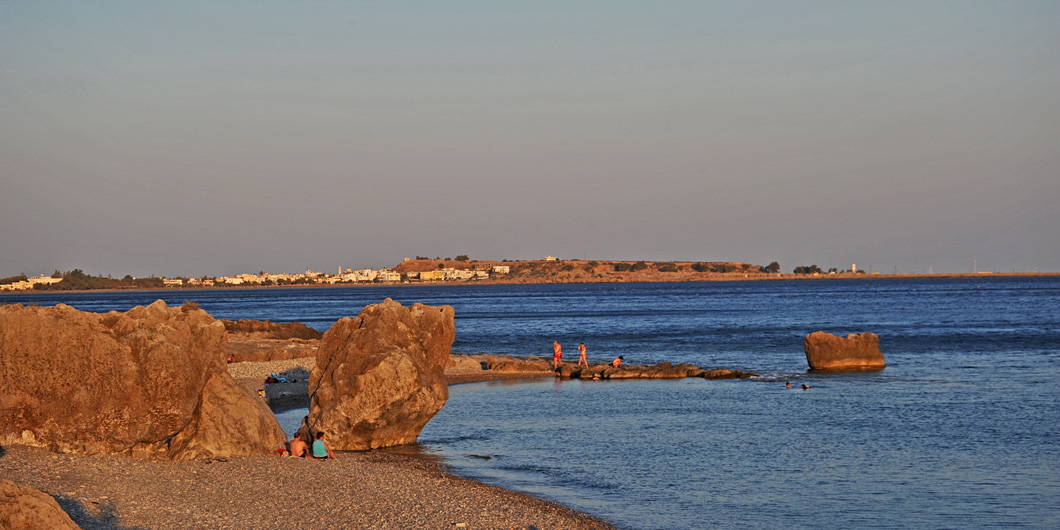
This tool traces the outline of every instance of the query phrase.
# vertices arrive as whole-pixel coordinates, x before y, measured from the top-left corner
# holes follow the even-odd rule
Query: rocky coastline
[[[753,377],[737,371],[701,369],[693,365],[613,366],[604,363],[582,368],[567,362],[555,370],[549,361],[537,357],[450,354],[453,337],[452,308],[415,305],[408,308],[389,300],[367,308],[355,319],[342,319],[322,337],[302,326],[243,321],[217,321],[193,304],[171,309],[161,301],[123,313],[91,314],[63,306],[47,309],[14,305],[0,307],[0,381],[10,392],[0,398],[0,414],[5,418],[0,440],[0,526],[27,527],[25,515],[66,512],[80,528],[574,528],[611,528],[606,522],[545,501],[446,474],[438,462],[393,451],[342,452],[337,459],[324,462],[282,457],[277,451],[285,438],[269,409],[307,408],[318,417],[316,431],[357,432],[348,425],[366,429],[359,439],[334,438],[333,448],[367,449],[414,442],[422,425],[445,403],[448,385],[491,380],[547,377],[593,379],[705,377],[720,378]],[[159,410],[172,426],[158,421]],[[346,409],[351,398],[362,404]],[[325,393],[342,399],[326,401]]]
[[[0,478],[40,491],[57,502],[79,527],[87,530],[215,528],[221,529],[356,528],[403,529],[407,528],[612,529],[607,522],[548,501],[447,474],[439,462],[389,451],[342,452],[335,461],[321,462],[272,456],[240,456],[182,461],[140,460],[118,455],[56,454],[34,446],[0,445]],[[274,396],[266,400],[274,410],[308,407],[307,381],[264,385],[263,380],[271,374],[309,374],[315,365],[315,356],[269,361],[230,363],[227,371],[239,383],[256,390],[267,386]],[[552,373],[503,372],[469,368],[468,363],[455,363],[445,371],[450,384],[517,378],[552,377]]]
[[[0,477],[37,490],[54,499],[82,529],[114,530],[132,528],[396,528],[612,529],[607,522],[551,502],[447,474],[438,462],[388,451],[343,452],[336,461],[318,462],[272,456],[238,456],[181,461],[138,460],[119,455],[55,454],[40,448],[12,445],[0,447]],[[301,358],[228,363],[228,375],[251,390],[269,389],[268,405],[275,410],[308,407],[308,381],[298,378],[313,372],[316,357]],[[445,373],[449,385],[498,380],[567,377],[540,358],[486,354],[451,354]],[[273,374],[290,376],[299,382],[265,384],[264,379]],[[660,375],[646,367],[626,367],[627,372]]]

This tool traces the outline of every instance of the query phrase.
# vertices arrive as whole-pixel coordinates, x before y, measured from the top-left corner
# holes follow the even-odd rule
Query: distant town
[[[28,291],[115,289],[213,288],[283,286],[326,286],[330,285],[471,282],[532,284],[537,283],[676,282],[834,278],[1013,275],[1054,275],[1058,273],[1000,273],[981,271],[965,274],[903,274],[896,267],[892,273],[883,274],[860,269],[854,263],[847,269],[830,268],[825,270],[815,265],[795,267],[791,273],[782,273],[776,261],[762,267],[745,262],[635,261],[564,259],[548,256],[538,260],[474,260],[465,255],[454,258],[407,257],[395,267],[379,269],[364,268],[358,269],[338,267],[335,273],[317,272],[308,269],[300,273],[269,273],[263,271],[226,276],[136,278],[128,275],[118,278],[87,275],[81,269],[31,277],[22,274],[0,279],[0,291]]]

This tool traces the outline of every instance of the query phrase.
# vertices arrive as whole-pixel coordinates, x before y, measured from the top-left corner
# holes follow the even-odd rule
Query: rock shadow
[[[70,497],[53,495],[52,497],[75,523],[84,530],[148,530],[142,526],[128,526],[120,524],[120,518],[112,506],[105,504],[101,505],[97,510],[89,510],[79,501]]]
[[[310,372],[299,366],[276,374],[289,382],[283,383],[276,383],[266,384],[265,388],[268,405],[273,414],[299,408],[309,408],[310,402],[310,397],[308,393],[308,381]]]

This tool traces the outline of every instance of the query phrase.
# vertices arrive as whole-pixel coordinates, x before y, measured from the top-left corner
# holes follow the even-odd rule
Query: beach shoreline
[[[607,522],[556,503],[446,473],[443,463],[413,451],[385,450],[340,453],[335,461],[322,462],[275,456],[249,456],[174,462],[135,459],[120,455],[82,455],[53,453],[41,448],[18,445],[0,446],[0,478],[38,489],[53,497],[81,528],[107,530],[130,528],[413,528],[530,528],[613,529]],[[258,385],[269,373],[313,368],[315,357],[279,361],[232,363],[228,369],[236,380],[249,387]],[[447,373],[450,385],[489,381],[554,377],[551,373],[501,373],[489,371],[456,370]],[[274,413],[308,406],[306,394],[270,398],[270,407]]]
[[[52,453],[40,448],[16,445],[0,447],[0,477],[40,490],[53,497],[81,528],[104,530],[121,529],[246,528],[269,529],[310,528],[522,528],[610,529],[609,523],[555,503],[445,473],[441,466],[427,459],[381,451],[342,453],[333,461],[317,461],[275,456],[251,456],[177,462],[139,460],[117,455],[77,455]]]

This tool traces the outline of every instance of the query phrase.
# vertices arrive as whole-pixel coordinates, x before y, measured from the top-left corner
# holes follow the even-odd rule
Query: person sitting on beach
[[[331,459],[335,459],[329,446],[323,440],[325,433],[322,431],[316,433],[316,439],[312,445],[312,457],[318,460]]]
[[[295,433],[294,438],[290,444],[290,456],[298,458],[306,458],[308,454],[308,446],[301,438],[301,433]]]
[[[579,356],[578,366],[584,364],[587,369],[589,366],[587,362],[586,353],[586,347],[584,343],[581,343],[578,348],[580,352],[580,358]]]
[[[561,346],[557,341],[554,341],[553,347],[554,349],[554,369],[558,369],[561,362],[562,353]]]
[[[621,364],[624,358],[624,356],[620,356],[612,360],[611,365],[614,367],[620,367]]]

